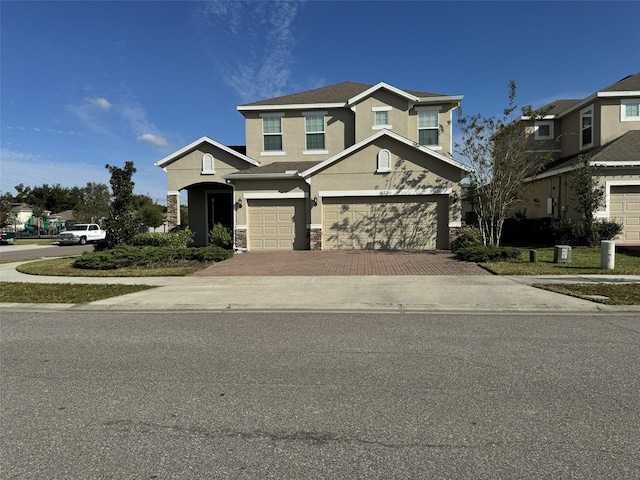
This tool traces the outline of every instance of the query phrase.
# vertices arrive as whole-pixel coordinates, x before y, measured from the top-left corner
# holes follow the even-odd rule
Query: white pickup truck
[[[60,245],[71,244],[79,244],[84,245],[89,242],[95,242],[106,238],[106,232],[100,228],[99,224],[77,224],[61,232],[58,237],[59,243]]]

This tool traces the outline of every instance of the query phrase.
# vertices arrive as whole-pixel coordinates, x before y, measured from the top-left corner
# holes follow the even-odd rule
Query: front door
[[[208,224],[207,224],[209,233],[212,230],[214,225],[220,223],[231,231],[233,231],[233,204],[232,191],[227,192],[215,192],[207,194]]]

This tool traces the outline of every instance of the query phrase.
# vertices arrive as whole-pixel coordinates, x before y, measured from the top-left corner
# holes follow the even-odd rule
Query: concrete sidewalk
[[[531,283],[586,283],[591,282],[640,283],[640,276],[607,276],[603,275],[514,277],[488,275],[374,276],[290,276],[140,277],[102,278],[76,277],[52,277],[25,275],[14,270],[18,263],[0,264],[0,281],[17,282],[83,284],[141,284],[157,286],[157,288],[80,305],[32,304],[28,309],[121,310],[157,310],[164,311],[197,310],[225,311],[238,310],[383,311],[416,312],[584,312],[623,311],[640,312],[639,306],[619,307],[608,306],[531,287]],[[0,303],[0,309],[28,308],[25,304]]]

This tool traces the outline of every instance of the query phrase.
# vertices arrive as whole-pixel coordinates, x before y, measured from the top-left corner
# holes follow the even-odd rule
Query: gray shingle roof
[[[548,165],[544,171],[549,172],[567,167],[572,166],[578,156],[583,155],[587,156],[592,162],[615,161],[622,161],[637,162],[640,158],[640,130],[634,130],[626,133],[620,137],[607,144],[582,153],[559,159]]]
[[[259,101],[242,105],[241,106],[283,105],[288,105],[328,103],[345,103],[350,99],[360,94],[374,86],[374,85],[351,82],[348,81],[312,90],[311,90]],[[442,96],[442,94],[433,93],[410,90],[402,90],[406,92],[419,97]]]
[[[548,115],[556,115],[570,107],[580,101],[580,99],[560,99],[552,102],[539,109],[547,112]]]
[[[640,91],[640,73],[635,73],[637,74],[630,75],[611,85],[601,90],[601,91],[605,92],[610,91]]]

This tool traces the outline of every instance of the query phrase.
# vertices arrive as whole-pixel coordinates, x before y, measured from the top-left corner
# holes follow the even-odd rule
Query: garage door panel
[[[620,245],[640,245],[640,186],[630,185],[625,186],[612,186],[609,201],[610,217],[615,220],[621,222],[623,226],[623,230],[616,240],[616,243]]]
[[[294,199],[269,199],[267,200],[249,200],[248,205],[249,210],[248,241],[249,250],[281,250],[306,249],[306,242],[305,201]]]
[[[360,198],[328,199],[323,200],[323,249],[384,249],[417,250],[432,249],[436,248],[437,226],[436,201],[432,198],[400,197],[382,199],[378,197],[364,197]]]

